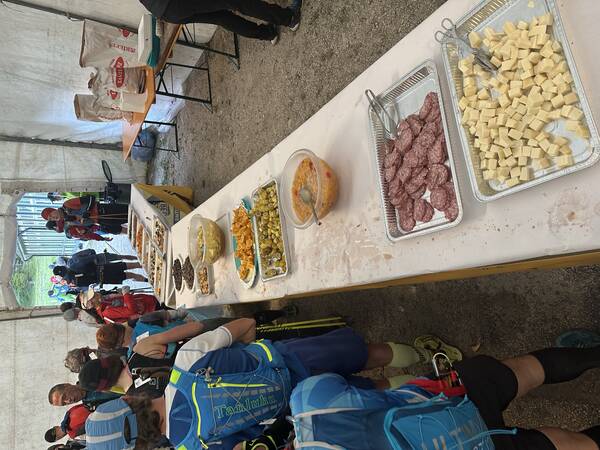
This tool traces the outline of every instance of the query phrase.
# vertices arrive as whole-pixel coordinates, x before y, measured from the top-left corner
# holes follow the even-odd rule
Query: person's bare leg
[[[384,343],[378,343],[374,344],[368,344],[368,358],[364,369],[370,369],[387,366],[391,362],[393,357],[393,353],[391,348],[388,344]]]
[[[126,276],[127,279],[131,279],[137,281],[144,282],[148,281],[147,278],[140,274],[128,272],[125,272]]]
[[[599,450],[598,445],[590,438],[584,434],[557,428],[544,427],[539,429],[554,445],[557,450]]]
[[[539,360],[533,356],[529,355],[524,355],[502,361],[502,363],[510,368],[517,378],[518,386],[517,398],[521,397],[529,392],[533,389],[542,385],[545,379],[545,372]]]
[[[135,269],[142,268],[141,264],[137,263],[125,263],[127,268],[127,270],[131,270]]]

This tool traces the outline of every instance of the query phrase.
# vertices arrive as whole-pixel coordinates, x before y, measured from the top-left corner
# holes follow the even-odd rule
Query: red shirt
[[[97,309],[98,313],[105,319],[109,319],[109,321],[121,323],[129,320],[134,319],[143,314],[155,311],[156,307],[156,299],[153,295],[143,294],[133,294],[129,293],[122,296],[123,306],[100,305]],[[120,296],[113,296],[110,298],[117,298]]]
[[[71,408],[67,411],[66,416],[68,416],[67,422],[66,431],[71,438],[74,439],[78,436],[85,434],[85,424],[86,420],[90,414],[90,411],[82,404],[78,404]]]

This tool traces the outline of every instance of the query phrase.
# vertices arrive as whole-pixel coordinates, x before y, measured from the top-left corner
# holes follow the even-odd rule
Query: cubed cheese
[[[519,184],[520,182],[519,178],[511,178],[506,181],[506,185],[509,187],[513,187]]]
[[[557,156],[556,161],[557,165],[562,168],[566,167],[571,166],[574,164],[574,160],[572,156],[573,155],[562,155],[558,157]]]
[[[584,115],[583,111],[576,107],[573,107],[568,116],[569,119],[573,120],[578,121],[582,119]]]
[[[512,155],[512,149],[508,147],[504,148],[503,149],[503,153],[506,159],[510,158]]]
[[[541,148],[537,147],[536,148],[532,148],[531,153],[531,158],[535,159],[539,159],[544,157],[545,155],[545,153]]]
[[[498,161],[495,159],[490,159],[486,161],[488,161],[487,168],[490,170],[495,170],[498,166]]]
[[[562,136],[553,135],[552,142],[553,143],[559,146],[567,145],[569,142],[570,141],[566,138]]]
[[[518,165],[521,166],[526,166],[528,163],[528,157],[524,156],[520,156],[518,159]]]
[[[573,107],[569,105],[566,105],[561,108],[561,116],[568,119],[573,109]]]
[[[482,41],[481,37],[476,31],[472,31],[468,36],[470,45],[474,48],[478,48],[482,46]]]
[[[564,95],[567,94],[571,91],[571,89],[570,85],[566,83],[563,83],[557,86],[557,93]]]
[[[572,92],[567,94],[564,97],[564,104],[569,105],[571,105],[578,102],[578,95]]]
[[[519,179],[522,181],[528,181],[532,179],[533,179],[533,173],[531,169],[527,167],[522,167],[520,173]]]
[[[468,97],[471,96],[475,95],[477,92],[477,87],[472,85],[470,85],[464,88],[464,95]]]
[[[555,156],[559,155],[559,146],[558,146],[555,144],[551,144],[546,151],[547,154],[551,156]]]
[[[484,170],[483,173],[483,179],[487,181],[492,180],[496,178],[496,170]]]
[[[547,152],[550,147],[551,144],[550,141],[546,138],[539,142],[539,146],[545,151]]]
[[[564,96],[562,94],[558,94],[550,100],[552,104],[552,105],[555,109],[558,108],[562,107],[566,102],[566,97],[562,97]],[[566,94],[568,95],[566,96],[570,95],[572,94]]]
[[[516,160],[514,156],[508,156],[505,161],[507,166],[512,168],[513,167],[517,166],[518,163],[517,158]]]
[[[572,150],[570,146],[568,144],[564,144],[566,145],[561,146],[559,150],[560,153],[564,155],[570,155],[572,154]]]
[[[520,176],[521,168],[522,167],[515,167],[511,168],[509,173],[511,178],[517,178]]]
[[[554,110],[553,110],[548,113],[548,116],[551,121],[554,121],[560,119],[561,115],[561,111],[558,109]]]
[[[508,136],[513,139],[519,140],[522,138],[523,134],[523,133],[515,129],[511,129],[509,132]]]
[[[543,128],[544,124],[543,122],[538,119],[534,119],[529,125],[529,129],[530,128],[536,131],[540,131]]]
[[[541,158],[536,160],[535,161],[535,167],[539,170],[548,169],[546,168],[550,167],[550,161],[546,158]]]

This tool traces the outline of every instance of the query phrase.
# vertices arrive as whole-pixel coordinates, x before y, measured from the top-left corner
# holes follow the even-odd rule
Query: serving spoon
[[[321,223],[318,218],[315,208],[311,192],[305,187],[307,186],[302,186],[299,191],[299,194],[301,199],[305,204],[310,206],[314,220],[317,225],[321,225]]]

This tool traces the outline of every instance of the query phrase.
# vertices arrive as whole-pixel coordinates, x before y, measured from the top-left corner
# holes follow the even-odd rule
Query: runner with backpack
[[[559,428],[545,427],[536,430],[506,427],[502,414],[513,399],[523,396],[540,385],[566,382],[575,379],[589,369],[600,367],[600,347],[590,349],[552,348],[501,361],[487,356],[479,356],[456,363],[447,378],[415,379],[396,389],[382,392],[362,390],[351,386],[342,378],[333,374],[326,374],[310,378],[300,383],[292,393],[290,402],[295,432],[294,448],[307,450],[336,449],[350,450],[461,449],[531,450],[598,450],[600,446],[600,425],[578,433]],[[238,446],[236,450],[250,447]],[[272,449],[266,445],[263,450]]]
[[[385,366],[402,367],[431,359],[431,351],[393,343],[368,344],[350,328],[343,328],[315,337],[292,339],[276,342],[255,340],[255,321],[251,319],[237,319],[209,332],[204,333],[188,341],[178,351],[164,396],[150,402],[128,398],[124,399],[132,410],[122,409],[131,421],[135,417],[138,432],[134,439],[136,448],[153,448],[156,437],[165,434],[176,449],[198,450],[202,448],[231,449],[239,442],[259,436],[262,431],[261,422],[285,415],[292,389],[302,380],[319,373],[334,372],[346,377],[353,384],[369,389],[394,385],[396,380],[373,380],[353,375],[361,370]],[[80,382],[83,387],[101,389],[114,384],[133,383],[130,374],[121,362],[114,359],[109,361],[91,361],[80,372]],[[109,436],[117,436],[122,422],[107,423],[100,414],[90,419],[86,431],[90,449],[116,449]],[[443,345],[453,353],[459,350]],[[93,442],[102,442],[103,446],[94,446]]]

